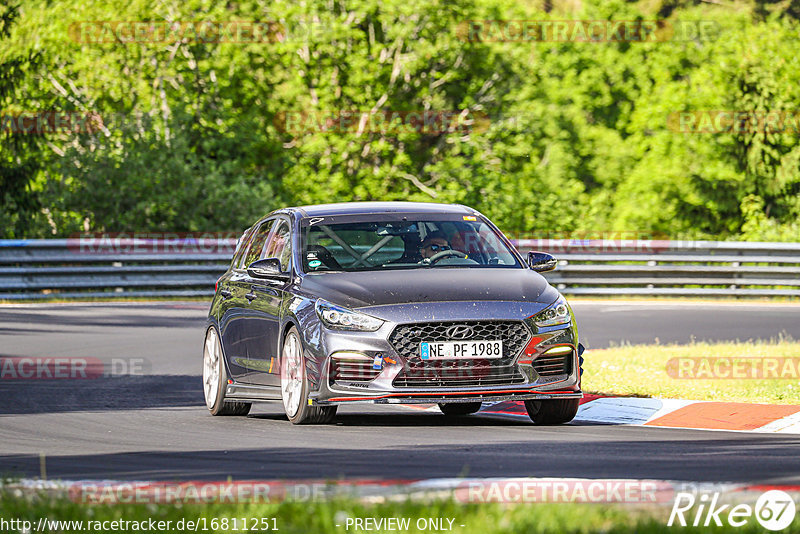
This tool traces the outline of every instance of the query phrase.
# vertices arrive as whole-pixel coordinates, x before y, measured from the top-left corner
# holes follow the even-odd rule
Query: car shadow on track
[[[88,379],[0,380],[0,415],[71,412],[78,411],[131,410],[149,408],[204,406],[202,377],[193,375],[127,375],[125,376]]]
[[[462,427],[517,426],[530,426],[533,422],[517,419],[476,416],[446,416],[442,414],[426,412],[410,413],[398,407],[397,411],[388,411],[384,414],[375,412],[367,413],[338,413],[332,426],[370,428],[393,427],[451,427],[458,426]],[[259,413],[248,416],[248,419],[258,419],[276,421],[289,421],[283,413]]]

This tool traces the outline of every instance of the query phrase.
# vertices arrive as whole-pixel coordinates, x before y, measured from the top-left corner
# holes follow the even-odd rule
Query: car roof
[[[303,215],[310,217],[340,215],[350,215],[373,214],[390,212],[409,213],[457,213],[476,214],[475,210],[462,205],[452,204],[416,202],[348,202],[342,203],[321,204],[295,207],[289,210],[298,211]]]

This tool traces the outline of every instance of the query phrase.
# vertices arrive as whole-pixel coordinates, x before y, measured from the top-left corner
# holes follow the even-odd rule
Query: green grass
[[[736,378],[708,379],[701,373],[694,372],[695,378],[673,378],[667,371],[668,362],[674,358],[774,358],[800,358],[800,343],[786,338],[767,342],[758,341],[715,343],[694,343],[687,345],[630,345],[586,352],[584,385],[584,391],[625,396],[640,396],[651,397],[781,404],[800,404],[800,377],[789,374],[789,378],[772,379]]]
[[[170,521],[205,519],[210,532],[244,532],[244,530],[210,530],[210,521],[215,518],[274,518],[279,532],[286,534],[324,534],[365,532],[354,528],[345,530],[346,518],[411,518],[411,529],[393,532],[422,532],[415,527],[417,518],[453,518],[453,533],[506,533],[511,534],[604,532],[609,533],[673,533],[676,527],[667,527],[670,507],[640,508],[595,504],[462,504],[447,500],[389,502],[366,504],[352,500],[338,500],[323,502],[286,502],[271,504],[148,505],[140,504],[92,505],[77,503],[64,499],[42,499],[0,494],[0,519],[18,518],[35,522],[43,516],[49,519],[103,521],[116,519]],[[753,519],[743,528],[714,528],[714,532],[763,532]],[[681,532],[703,532],[709,529],[680,528]],[[180,532],[173,527],[165,532]],[[793,526],[800,527],[800,517]],[[392,532],[380,529],[369,532]],[[64,528],[63,533],[73,532]]]

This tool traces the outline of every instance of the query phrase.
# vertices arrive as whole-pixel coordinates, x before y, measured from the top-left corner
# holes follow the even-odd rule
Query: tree
[[[34,179],[42,166],[42,140],[34,134],[21,133],[18,129],[17,117],[32,110],[23,107],[31,104],[32,99],[22,97],[36,85],[32,80],[44,61],[40,52],[0,54],[0,237],[9,238],[28,235],[37,224],[35,220],[42,218],[42,199]],[[12,27],[19,17],[19,5],[0,6],[0,49],[11,41]]]

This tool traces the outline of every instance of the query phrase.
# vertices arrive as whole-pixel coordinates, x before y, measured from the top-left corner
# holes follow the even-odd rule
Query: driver
[[[449,243],[444,234],[440,232],[433,232],[427,236],[422,242],[420,246],[420,254],[423,259],[428,259],[438,253],[443,251],[452,250],[452,248]]]

